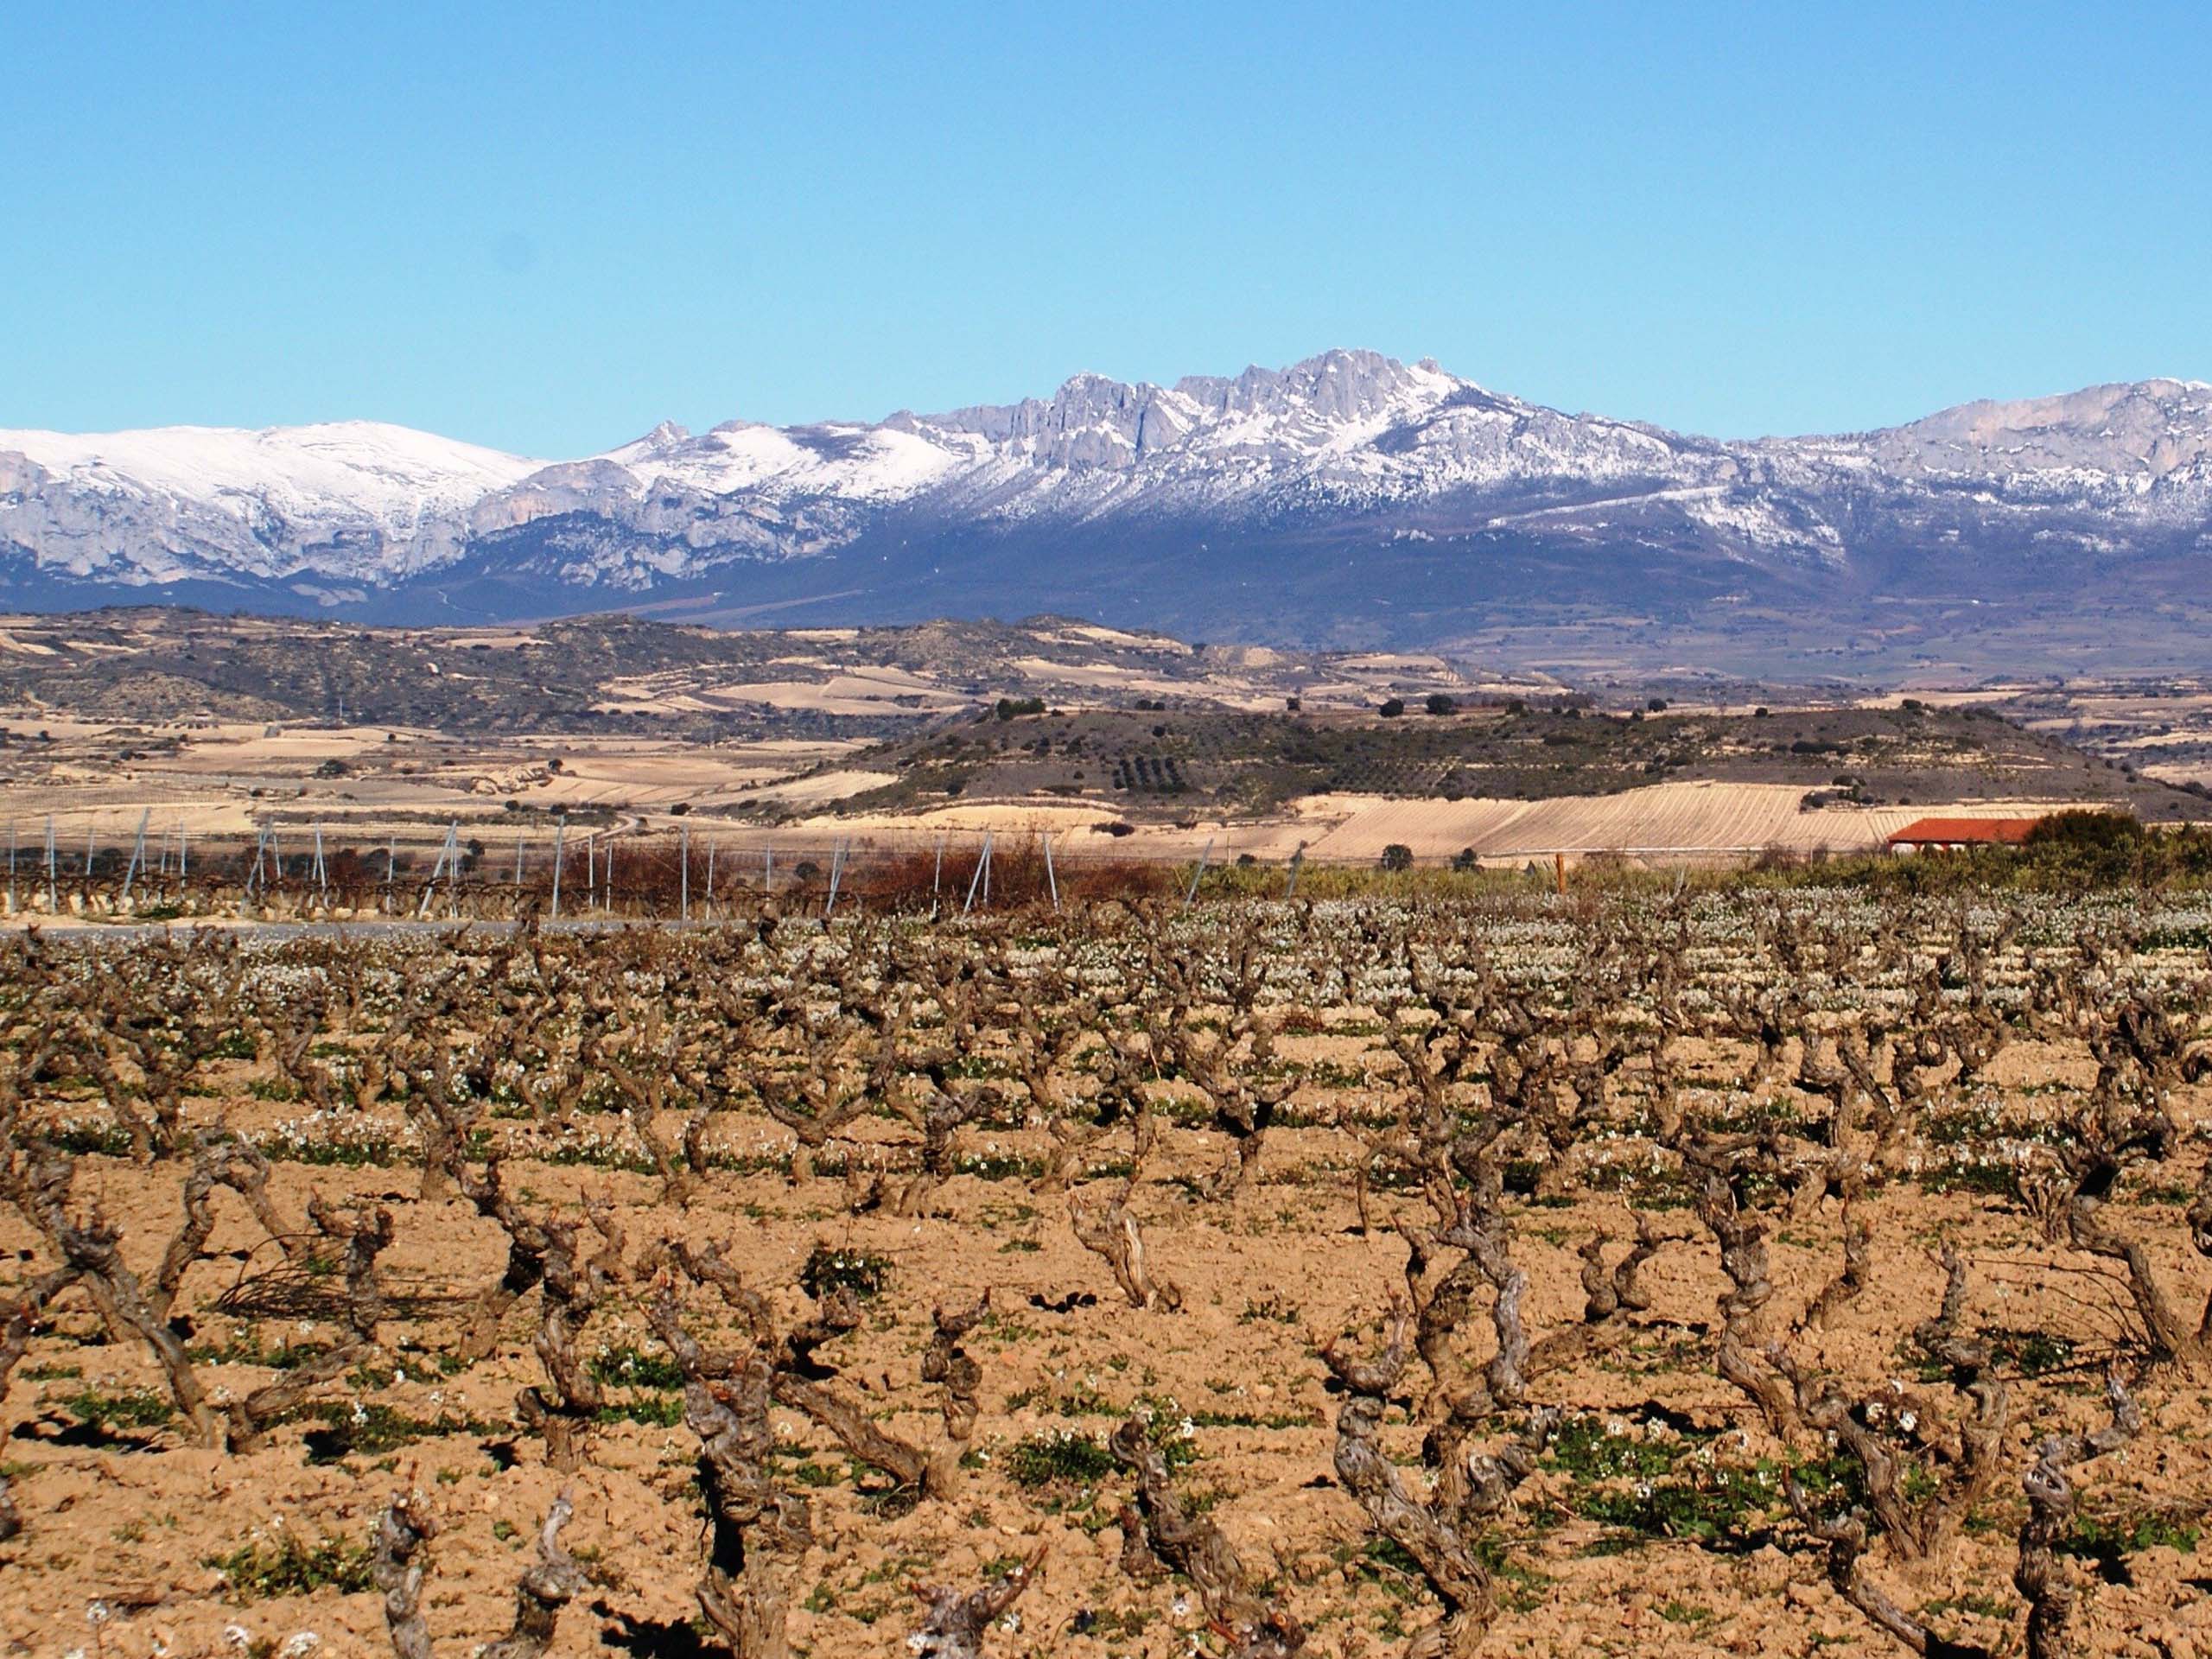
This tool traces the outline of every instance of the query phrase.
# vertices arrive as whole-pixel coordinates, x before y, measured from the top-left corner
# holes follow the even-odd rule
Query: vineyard
[[[987,910],[919,856],[883,879],[911,904],[725,887],[694,926],[550,927],[537,887],[404,887],[399,904],[447,925],[358,933],[21,931],[0,954],[0,1628],[29,1656],[571,1655],[1310,1656],[2212,1653],[2212,907],[2201,899],[1993,894],[1904,903],[1841,888],[1465,892],[1350,899],[1211,899],[1136,880],[1061,888],[1023,863]]]
[[[901,845],[835,834],[787,833],[744,837],[557,829],[537,838],[517,833],[495,848],[456,821],[425,837],[422,825],[366,848],[315,825],[283,841],[271,825],[246,838],[137,839],[62,849],[55,838],[17,850],[6,873],[4,913],[28,920],[137,925],[203,923],[276,927],[471,920],[499,923],[711,923],[754,916],[764,904],[828,920],[842,904],[929,913],[1069,902],[1138,892],[1196,891],[1208,861],[1185,870],[1112,856],[1033,834],[918,836]]]

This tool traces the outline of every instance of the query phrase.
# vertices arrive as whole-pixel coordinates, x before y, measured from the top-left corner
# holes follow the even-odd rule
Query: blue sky
[[[1539,400],[1727,435],[1878,425],[1979,395],[2014,396],[2161,373],[2212,378],[2212,26],[2200,6],[1243,6],[1154,7],[245,5],[10,8],[0,146],[0,428],[389,419],[549,457],[611,447],[658,422],[869,416],[1043,393],[1077,370],[1159,379],[1367,345]]]

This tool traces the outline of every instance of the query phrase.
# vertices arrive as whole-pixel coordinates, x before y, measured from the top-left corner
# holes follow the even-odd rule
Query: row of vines
[[[104,943],[22,932],[0,949],[0,1616],[32,1653],[433,1652],[725,1654],[1469,1655],[1481,1651],[2208,1652],[2195,1550],[2212,1483],[2205,1410],[2212,1382],[2212,915],[2172,904],[2007,896],[1906,904],[1804,891],[1230,905],[1141,894],[984,915],[792,915],[738,895],[712,928],[447,930],[268,938],[210,931]]]

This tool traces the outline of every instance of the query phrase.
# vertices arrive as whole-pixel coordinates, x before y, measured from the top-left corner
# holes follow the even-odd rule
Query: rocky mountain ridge
[[[2212,556],[2212,385],[2158,379],[2011,403],[1974,403],[1878,432],[1728,442],[1524,402],[1444,372],[1366,352],[1333,351],[1287,367],[1151,385],[1078,374],[1047,399],[784,429],[733,421],[696,435],[670,423],[597,457],[542,462],[366,422],[247,432],[182,428],[89,437],[0,429],[0,601],[48,607],[162,596],[379,617],[528,615],[665,602],[723,610],[805,604],[807,621],[1058,610],[1285,638],[1450,639],[1532,607],[1585,611],[1597,596],[1657,619],[1687,605],[1854,602],[1941,593],[1964,602],[2070,589],[2136,566],[2167,586]]]

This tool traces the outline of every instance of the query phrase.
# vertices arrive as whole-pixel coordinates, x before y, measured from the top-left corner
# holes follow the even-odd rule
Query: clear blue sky
[[[2158,373],[2212,378],[2212,27],[2200,6],[1814,5],[1029,6],[296,4],[10,7],[0,111],[0,428],[389,419],[543,456],[589,453],[671,419],[867,417],[1045,392],[1078,369],[1155,380],[1368,345],[1540,400],[1728,435],[1882,424],[1979,395],[2019,395]]]

